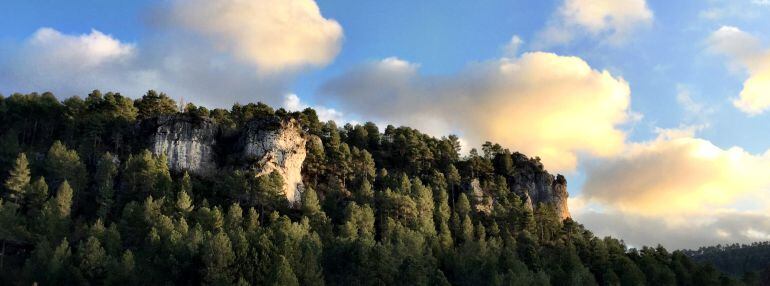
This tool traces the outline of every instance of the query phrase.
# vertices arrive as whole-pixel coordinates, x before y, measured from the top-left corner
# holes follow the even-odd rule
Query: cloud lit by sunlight
[[[711,34],[708,41],[712,51],[732,57],[736,64],[748,71],[749,75],[743,84],[743,88],[740,93],[738,98],[733,100],[734,106],[746,113],[750,115],[758,115],[770,108],[770,49],[765,49],[761,47],[758,39],[752,35],[741,30],[735,27],[728,26],[724,26]]]
[[[342,27],[334,20],[324,18],[314,0],[267,0],[249,1],[227,0],[189,0],[187,1],[175,1],[171,10],[171,18],[182,27],[196,32],[210,38],[215,46],[232,53],[238,58],[255,64],[260,71],[270,72],[307,66],[323,66],[332,61],[340,51],[343,34]]]
[[[620,44],[627,40],[632,32],[641,26],[649,25],[654,17],[645,0],[564,0],[548,26],[540,34],[537,40],[538,46],[548,46],[565,44],[575,39],[578,33],[585,32],[592,36],[605,39],[612,44]]]
[[[427,76],[419,74],[418,65],[397,59],[391,58],[361,66],[326,83],[323,89],[325,95],[338,101],[349,110],[356,110],[362,114],[386,121],[413,126],[438,136],[457,132],[477,147],[487,139],[532,156],[540,156],[549,170],[570,171],[576,167],[579,152],[602,157],[615,155],[623,149],[626,135],[618,126],[631,120],[629,85],[621,78],[615,77],[608,72],[595,70],[580,58],[561,56],[549,53],[526,53],[517,58],[504,58],[470,65],[459,74],[447,76]],[[370,102],[382,102],[388,104],[374,105]]]

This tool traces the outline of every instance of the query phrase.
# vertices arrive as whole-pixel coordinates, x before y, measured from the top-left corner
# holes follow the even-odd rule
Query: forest
[[[695,250],[686,250],[685,253],[695,261],[712,263],[717,269],[736,276],[742,275],[745,273],[769,271],[770,265],[770,242],[765,242],[756,242],[749,244],[741,244],[719,245],[699,248]]]
[[[236,104],[229,109],[209,109],[189,103],[182,106],[166,95],[152,90],[135,100],[117,93],[94,91],[83,98],[75,96],[60,101],[52,93],[0,95],[0,234],[0,285],[301,285],[758,285],[770,283],[770,273],[755,269],[738,269],[726,273],[684,251],[670,251],[661,246],[628,247],[620,238],[598,237],[569,217],[562,219],[553,206],[544,202],[528,208],[528,198],[510,187],[531,174],[548,174],[539,160],[489,142],[462,156],[457,136],[433,137],[408,127],[387,126],[383,129],[372,123],[338,126],[333,121],[321,122],[312,108],[293,113],[260,103]],[[283,178],[275,172],[262,176],[246,166],[230,151],[239,143],[232,137],[251,122],[264,119],[295,120],[309,139],[302,169],[303,190],[298,204],[290,204],[282,190]],[[141,123],[163,116],[182,117],[214,123],[219,133],[217,169],[207,176],[168,168],[168,157],[151,152]],[[480,200],[466,187],[476,179],[488,200]]]

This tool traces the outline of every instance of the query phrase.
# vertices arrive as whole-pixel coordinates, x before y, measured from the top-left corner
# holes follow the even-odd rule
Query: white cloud
[[[271,0],[247,1],[226,0],[208,1],[172,1],[168,9],[162,9],[149,19],[154,20],[144,41],[137,43],[127,43],[96,30],[86,34],[64,34],[51,28],[42,28],[23,42],[5,46],[0,58],[0,93],[51,91],[60,96],[84,95],[94,89],[120,92],[127,96],[138,97],[151,88],[168,93],[171,97],[213,107],[226,107],[235,102],[249,102],[262,101],[272,105],[281,103],[290,83],[305,66],[319,66],[327,63],[335,57],[341,45],[342,31],[337,22],[323,18],[315,2],[308,0],[275,1]],[[196,18],[180,19],[184,16],[200,16]]]
[[[332,61],[340,51],[343,34],[342,27],[334,20],[324,18],[314,0],[261,0],[253,1],[231,0],[178,0],[173,2],[170,16],[177,25],[208,37],[213,45],[234,55],[238,58],[255,64],[261,71],[271,72],[307,66],[323,66]]]
[[[622,150],[627,135],[618,126],[631,120],[629,86],[622,78],[614,77],[608,72],[593,70],[583,59],[547,53],[537,52],[524,54],[517,58],[504,58],[470,65],[459,74],[444,76],[426,76],[418,73],[419,66],[399,59],[391,58],[358,67],[326,83],[322,88],[327,100],[333,100],[350,110],[373,119],[409,125],[437,136],[458,133],[476,147],[488,139],[534,156],[540,156],[550,170],[571,171],[576,167],[578,154],[584,153],[599,156],[613,156]]]
[[[709,48],[712,52],[723,54],[732,58],[734,62],[733,65],[739,66],[747,71],[749,75],[743,84],[743,88],[740,93],[738,98],[733,100],[733,105],[742,111],[750,115],[758,115],[770,108],[770,49],[761,47],[760,41],[755,37],[735,27],[728,26],[724,26],[712,33],[708,40]]]
[[[87,69],[97,67],[101,65],[117,62],[124,62],[134,56],[135,52],[135,45],[128,43],[122,43],[111,36],[96,30],[92,30],[91,33],[77,36],[65,35],[51,28],[41,28],[35,32],[29,40],[27,48],[32,50],[27,52],[35,54],[41,63],[59,63],[62,61],[70,61],[66,64],[72,64],[77,63],[76,67]]]
[[[587,33],[593,37],[605,39],[611,44],[620,44],[624,42],[641,26],[651,25],[653,18],[653,12],[649,9],[645,0],[564,0],[547,26],[538,36],[536,40],[537,46],[544,47],[568,43],[580,33]]]
[[[318,117],[321,122],[325,122],[331,120],[338,124],[341,123],[350,121],[346,120],[343,113],[334,109],[321,106],[310,106],[301,101],[301,99],[295,94],[287,94],[284,98],[283,107],[290,111],[301,111],[309,107],[315,110]]]
[[[135,44],[122,42],[97,30],[92,30],[89,34],[73,35],[63,34],[51,28],[41,28],[35,32],[24,42],[14,47],[8,48],[10,52],[0,55],[0,66],[4,71],[0,76],[0,85],[3,92],[52,91],[60,92],[67,96],[86,93],[95,88],[120,88],[135,85],[150,85],[157,80],[157,76],[153,71],[136,68],[134,64],[138,57],[138,50]]]

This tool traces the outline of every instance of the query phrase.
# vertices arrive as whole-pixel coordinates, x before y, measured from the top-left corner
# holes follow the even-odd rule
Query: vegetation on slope
[[[230,167],[225,159],[216,175],[203,177],[169,171],[165,157],[152,155],[136,131],[138,120],[179,113],[176,103],[165,95],[151,92],[135,102],[118,94],[93,92],[84,99],[73,97],[60,102],[52,94],[18,94],[0,98],[0,172],[3,184],[0,203],[0,284],[83,285],[235,284],[244,285],[596,285],[754,285],[757,279],[739,280],[722,274],[710,265],[695,263],[682,252],[669,252],[662,247],[629,249],[619,239],[597,237],[570,218],[562,221],[548,204],[529,209],[522,197],[508,187],[520,172],[546,172],[538,161],[489,143],[461,159],[457,137],[433,138],[410,128],[387,126],[383,132],[374,124],[336,126],[334,122],[320,122],[312,109],[291,113],[261,104],[234,105],[230,110],[202,108],[189,104],[183,110],[188,116],[207,117],[223,127],[225,133],[236,130],[251,120],[267,117],[296,118],[308,134],[319,137],[321,142],[310,141],[303,171],[306,188],[299,208],[290,208],[280,189],[282,177],[274,175],[255,177],[252,170]],[[465,187],[474,179],[479,179],[484,190],[494,198],[492,213],[476,212],[476,202]]]

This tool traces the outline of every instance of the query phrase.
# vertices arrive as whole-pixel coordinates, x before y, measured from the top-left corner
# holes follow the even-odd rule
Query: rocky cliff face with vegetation
[[[254,177],[266,176],[275,171],[283,178],[283,191],[288,201],[293,204],[299,201],[303,184],[301,172],[306,153],[305,147],[306,138],[298,122],[292,119],[283,120],[276,117],[270,117],[249,121],[239,131],[240,137],[235,147],[243,150],[234,154],[221,154],[233,149],[233,146],[217,146],[218,139],[222,136],[219,126],[210,119],[181,115],[151,117],[141,122],[142,128],[150,130],[150,149],[156,156],[165,155],[170,170],[178,172],[186,171],[201,176],[216,176],[217,158],[229,155],[239,157],[246,163],[242,168],[255,170]]]
[[[382,129],[373,123],[337,125],[333,122],[320,122],[312,109],[292,113],[259,103],[212,110],[189,104],[182,111],[170,97],[152,91],[135,101],[115,93],[93,92],[85,99],[74,97],[61,101],[50,94],[15,94],[0,101],[0,285],[517,285],[725,285],[758,284],[749,278],[738,281],[702,264],[694,263],[680,251],[671,253],[662,247],[630,249],[619,239],[597,237],[568,216],[566,179],[547,173],[539,160],[489,142],[461,157],[457,136],[434,137],[408,127],[388,126]]]
[[[161,116],[147,120],[141,123],[154,130],[150,138],[150,148],[155,155],[165,155],[170,169],[176,171],[188,171],[197,174],[206,175],[216,170],[216,162],[214,148],[220,128],[209,119],[193,118],[189,116]]]
[[[546,172],[536,172],[538,173],[524,175],[514,179],[514,183],[513,189],[524,196],[530,208],[534,209],[540,204],[552,205],[555,211],[561,219],[565,219],[571,216],[569,212],[568,203],[567,183],[565,178],[561,175],[554,176]]]
[[[261,176],[276,172],[284,179],[283,190],[290,203],[297,203],[300,199],[300,193],[303,187],[302,178],[302,168],[306,155],[306,138],[296,120],[282,120],[274,119],[254,121],[248,123],[242,135],[243,155],[246,159],[253,162],[253,166],[257,171],[256,175]]]

